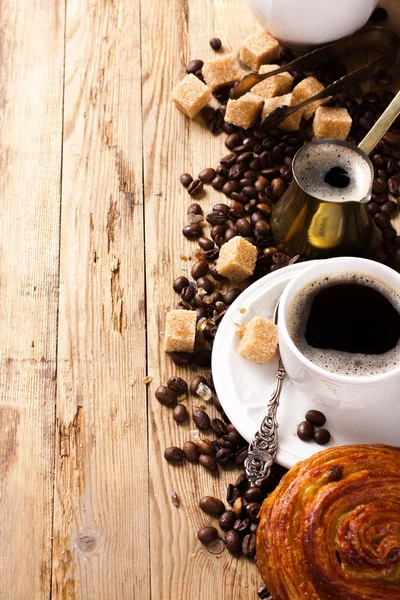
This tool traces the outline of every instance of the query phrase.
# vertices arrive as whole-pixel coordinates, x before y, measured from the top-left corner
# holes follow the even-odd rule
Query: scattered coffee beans
[[[198,459],[200,464],[205,468],[210,471],[214,471],[218,469],[218,464],[215,457],[210,455],[205,454],[201,454]]]
[[[219,521],[219,525],[222,530],[227,531],[233,528],[236,521],[236,517],[235,513],[231,510],[227,510],[229,511],[226,511],[220,516]]]
[[[320,445],[324,445],[328,443],[330,439],[331,436],[329,431],[325,429],[320,429],[315,432],[314,437],[315,442]]]
[[[173,417],[176,422],[176,423],[181,424],[187,421],[189,417],[189,415],[186,407],[182,404],[179,404],[174,408],[173,413]]]
[[[326,423],[326,419],[325,415],[321,412],[317,410],[310,410],[306,412],[305,417],[306,421],[307,421],[313,425],[318,427],[322,426]]]
[[[169,407],[174,407],[177,402],[177,393],[173,390],[166,386],[160,386],[155,390],[155,395],[158,401],[162,404]]]
[[[239,554],[242,549],[242,539],[239,533],[233,529],[227,532],[225,538],[226,546],[229,551],[234,554]]]
[[[183,173],[180,177],[180,181],[184,187],[188,188],[188,186],[192,183],[193,179],[193,177],[188,173]]]
[[[168,462],[177,464],[182,462],[185,457],[184,453],[182,449],[178,447],[173,446],[168,448],[167,448],[164,453],[164,457]]]
[[[198,429],[203,430],[210,428],[210,419],[207,413],[201,409],[197,409],[192,412],[193,419]]]
[[[307,421],[303,421],[298,425],[297,432],[297,436],[303,441],[309,441],[313,439],[314,437],[314,428],[312,424]]]
[[[192,463],[197,462],[200,455],[200,451],[198,447],[195,443],[191,441],[188,441],[183,444],[183,449],[184,455],[187,460]]]
[[[213,516],[221,516],[225,511],[225,507],[222,501],[214,497],[210,496],[205,496],[200,500],[199,505],[200,509],[207,514]]]
[[[206,526],[208,527],[204,527],[199,530],[197,536],[200,541],[204,544],[206,544],[210,542],[218,537],[218,532],[216,528],[211,526]]]
[[[210,45],[213,50],[218,51],[221,49],[222,45],[221,40],[218,38],[213,38],[211,39],[210,40]]]
[[[169,378],[167,382],[167,386],[179,396],[181,396],[187,394],[188,390],[188,386],[185,380],[178,376],[173,376]]]

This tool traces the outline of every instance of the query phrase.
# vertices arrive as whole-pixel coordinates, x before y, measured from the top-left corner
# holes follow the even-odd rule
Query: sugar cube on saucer
[[[207,84],[213,91],[219,88],[231,85],[240,79],[244,74],[238,63],[238,62],[232,54],[228,54],[221,57],[205,62],[202,68],[202,74]]]
[[[274,75],[254,86],[251,91],[264,99],[270,98],[287,94],[290,90],[294,79],[289,72],[284,72]],[[280,67],[276,64],[271,64],[269,65],[262,65],[259,70],[260,74],[268,73]]]
[[[345,108],[329,107],[321,107],[323,106],[317,108],[313,123],[313,130],[315,138],[333,138],[345,140],[347,139],[351,126],[352,120],[348,112]]]
[[[239,355],[249,360],[260,364],[264,364],[270,360],[276,352],[278,340],[277,335],[277,326],[272,322],[260,316],[256,316],[246,325],[245,330],[239,342],[237,351]]]
[[[187,310],[172,310],[167,313],[166,320],[165,337],[164,348],[166,352],[193,352],[196,332],[196,312]]]
[[[254,125],[261,111],[263,104],[263,100],[258,96],[249,92],[236,100],[229,99],[226,108],[225,121],[231,124],[247,129]]]
[[[212,96],[211,91],[204,83],[193,74],[187,74],[177,85],[172,92],[172,99],[178,108],[185,113],[188,117],[193,118],[210,100]]]
[[[251,35],[244,40],[241,44],[240,57],[241,61],[255,71],[257,71],[263,63],[271,62],[278,57],[279,42],[266,31],[262,31]]]
[[[324,86],[314,77],[308,77],[297,84],[292,91],[296,105],[306,100],[312,96],[324,90]],[[327,98],[316,100],[305,106],[302,110],[302,115],[307,121],[311,118],[318,106],[327,103],[331,97],[327,97]]]
[[[264,101],[264,105],[262,113],[262,118],[265,118],[269,114],[276,108],[284,105],[289,106],[293,106],[298,103],[294,99],[293,95],[292,93],[272,98],[267,99]],[[290,115],[279,124],[279,128],[285,131],[294,131],[299,129],[302,115],[302,111],[299,110]]]
[[[219,274],[235,282],[239,282],[243,281],[253,274],[257,258],[257,251],[256,247],[242,237],[236,236],[227,242],[221,247],[218,260],[217,259],[216,268]]]

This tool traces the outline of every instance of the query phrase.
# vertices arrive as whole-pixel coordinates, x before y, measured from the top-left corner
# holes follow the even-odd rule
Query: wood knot
[[[81,553],[86,555],[94,553],[99,551],[101,538],[100,534],[96,532],[90,531],[85,531],[78,535],[75,541],[75,548]]]

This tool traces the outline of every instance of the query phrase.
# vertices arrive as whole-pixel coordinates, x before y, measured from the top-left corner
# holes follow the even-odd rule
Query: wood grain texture
[[[63,0],[55,4],[47,0],[19,4],[6,0],[0,4],[0,111],[1,116],[0,139],[0,350],[0,598],[10,600],[42,600],[49,597],[50,592],[54,449],[54,418],[57,329],[60,189],[60,174],[62,139],[62,113],[64,14]]]
[[[143,600],[149,599],[148,526],[148,488],[146,391],[144,382],[146,363],[144,308],[144,241],[143,237],[140,24],[139,3],[120,0],[101,2],[93,0],[69,0],[66,14],[66,43],[61,241],[59,335],[53,579],[53,598],[59,600],[85,599],[112,600],[121,598]]]
[[[227,481],[233,481],[238,472],[234,470],[217,478],[198,465],[186,464],[183,468],[169,466],[163,458],[164,449],[172,444],[180,445],[189,438],[189,430],[195,425],[176,425],[168,408],[160,406],[154,395],[155,387],[173,374],[182,372],[163,351],[165,313],[179,301],[171,288],[174,277],[190,272],[190,257],[198,244],[184,240],[181,231],[186,222],[186,210],[191,201],[199,201],[205,212],[222,196],[207,186],[207,192],[202,199],[191,199],[179,182],[179,174],[187,171],[195,175],[204,167],[216,165],[226,151],[223,144],[224,136],[213,138],[198,116],[191,122],[170,103],[170,90],[184,76],[186,64],[193,58],[210,59],[217,56],[207,42],[214,36],[221,38],[225,52],[232,51],[237,55],[240,41],[255,29],[256,25],[243,0],[228,2],[224,0],[173,0],[166,2],[160,0],[154,3],[142,1],[143,77],[144,149],[146,236],[146,267],[147,271],[149,372],[154,378],[149,391],[149,432],[151,491],[150,530],[152,589],[153,596],[165,600],[201,600],[240,598],[244,600],[254,600],[260,580],[255,565],[246,559],[236,560],[226,550],[218,557],[207,552],[197,539],[196,533],[200,525],[214,521],[198,510],[198,500],[205,494],[225,497]],[[177,509],[169,498],[173,489],[181,497],[181,506]],[[186,403],[190,413],[201,401],[191,397]],[[189,379],[196,371],[185,372]]]

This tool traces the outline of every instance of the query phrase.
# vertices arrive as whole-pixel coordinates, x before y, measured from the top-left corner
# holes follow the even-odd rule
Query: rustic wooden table
[[[0,11],[1,70],[0,187],[1,216],[0,309],[0,596],[1,600],[119,600],[202,600],[255,599],[260,579],[253,562],[232,558],[227,551],[216,557],[205,551],[195,537],[196,528],[207,521],[196,507],[202,494],[223,495],[229,474],[217,478],[195,464],[173,469],[162,458],[164,447],[187,440],[189,426],[178,427],[154,397],[154,388],[177,370],[162,350],[165,311],[177,302],[171,287],[172,278],[188,272],[193,246],[180,235],[189,198],[179,182],[179,174],[215,164],[223,152],[223,136],[214,139],[196,118],[192,123],[170,104],[170,89],[180,79],[190,58],[215,56],[207,41],[214,36],[221,37],[225,50],[237,51],[239,42],[256,26],[244,0],[70,0],[2,1]],[[211,189],[202,203],[207,207],[221,197]],[[181,506],[177,509],[169,498],[173,489],[181,496]],[[395,12],[397,0],[383,2]],[[154,379],[147,387],[143,381],[147,374]]]

